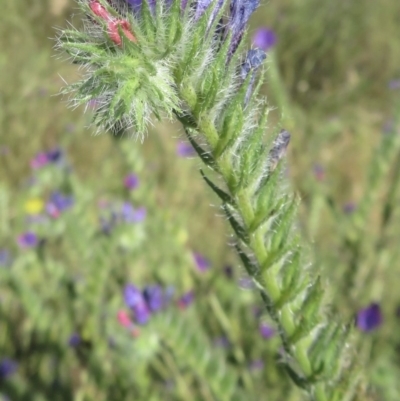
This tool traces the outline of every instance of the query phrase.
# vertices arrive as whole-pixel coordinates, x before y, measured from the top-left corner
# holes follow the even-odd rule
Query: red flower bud
[[[105,7],[100,4],[97,0],[94,0],[89,3],[90,8],[95,15],[105,20],[106,21],[112,21],[112,18],[105,8]]]
[[[137,42],[137,41],[135,37],[131,31],[131,28],[127,20],[115,20],[114,21],[110,21],[108,24],[108,30],[109,36],[112,41],[119,46],[122,44],[122,40],[119,33],[119,27],[121,27],[121,29],[126,37],[131,41],[135,43]]]

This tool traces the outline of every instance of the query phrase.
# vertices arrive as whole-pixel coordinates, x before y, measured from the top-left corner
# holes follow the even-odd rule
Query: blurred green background
[[[81,23],[77,7],[72,0],[0,0],[0,248],[11,251],[13,264],[0,270],[0,358],[10,358],[18,363],[17,373],[0,381],[0,393],[14,400],[153,400],[175,399],[218,400],[209,372],[198,370],[188,355],[208,344],[212,356],[215,339],[229,339],[229,347],[221,346],[223,361],[239,375],[238,387],[257,400],[300,400],[300,393],[291,390],[279,366],[279,343],[276,338],[268,340],[259,334],[258,323],[269,320],[252,313],[260,305],[255,290],[247,290],[243,272],[229,244],[229,232],[214,197],[199,178],[199,161],[177,155],[177,147],[184,135],[179,125],[165,122],[155,124],[142,144],[133,137],[116,140],[107,134],[95,135],[88,127],[91,110],[72,109],[58,93],[64,84],[78,80],[81,71],[53,49],[58,29],[69,22]],[[269,55],[268,79],[264,92],[275,109],[270,125],[279,121],[293,134],[288,152],[288,177],[292,188],[302,196],[299,226],[309,244],[309,254],[325,269],[334,306],[349,321],[359,309],[374,301],[382,305],[384,322],[377,332],[366,334],[362,350],[374,388],[370,393],[371,399],[399,401],[399,325],[395,310],[400,301],[399,290],[398,242],[400,238],[397,178],[399,163],[400,71],[400,3],[396,0],[357,0],[326,2],[315,0],[273,0],[262,3],[252,19],[249,41],[258,26],[267,26],[276,32],[278,43]],[[160,317],[135,340],[117,322],[115,313],[123,307],[122,287],[130,281],[142,286],[151,283],[174,286],[176,298],[194,288],[196,308],[183,317],[174,309],[168,324]],[[98,235],[99,203],[128,202],[147,208],[146,223],[121,228],[108,240]],[[55,223],[26,223],[34,200],[44,201],[54,189],[75,195],[75,207]],[[60,146],[67,155],[69,172],[53,166],[38,174],[29,165],[36,154]],[[48,242],[35,250],[18,249],[16,238],[31,226]],[[179,353],[179,339],[191,335],[185,319],[202,327],[205,339],[193,340],[193,351]],[[204,274],[196,270],[192,252],[198,252],[209,260],[212,267]],[[140,179],[139,190],[127,191],[122,184],[125,175],[134,172]],[[171,333],[172,342],[157,336],[177,321],[178,333]],[[77,331],[81,345],[72,348],[67,340]],[[116,351],[107,345],[111,334],[122,344]],[[70,282],[84,276],[82,288]],[[261,359],[265,365],[252,369],[252,365]],[[225,273],[228,265],[233,268],[233,278]]]

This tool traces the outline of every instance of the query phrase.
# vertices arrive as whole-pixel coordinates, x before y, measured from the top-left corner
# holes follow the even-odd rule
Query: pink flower
[[[123,327],[127,327],[128,328],[132,326],[132,322],[130,319],[129,315],[126,311],[122,310],[120,310],[119,312],[118,310],[117,317],[118,321]]]

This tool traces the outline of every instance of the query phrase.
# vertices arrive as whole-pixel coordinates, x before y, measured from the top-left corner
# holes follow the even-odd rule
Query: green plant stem
[[[298,385],[307,390],[313,401],[326,401],[341,400],[342,391],[328,388],[327,380],[316,380],[314,368],[309,356],[309,350],[313,343],[315,334],[310,330],[302,335],[298,341],[291,340],[298,330],[299,324],[295,322],[295,315],[292,311],[301,308],[301,302],[296,300],[278,307],[283,295],[274,266],[267,265],[270,256],[264,242],[264,234],[261,228],[253,231],[247,244],[252,254],[256,268],[252,271],[247,269],[249,273],[256,282],[267,309],[277,326],[286,354],[292,358],[301,374],[297,374],[288,364],[286,367],[289,373]],[[244,189],[235,194],[232,190],[234,183],[231,178],[233,168],[230,157],[214,157],[213,165],[225,183],[235,203],[236,211],[243,222],[244,230],[249,230],[256,214],[252,200],[252,194]],[[215,150],[218,145],[218,133],[216,128],[209,120],[193,117],[190,122],[193,128],[193,121],[197,121],[196,131],[204,135],[211,149],[211,154],[215,155]],[[193,107],[193,98],[186,98],[184,90],[180,95],[183,100]],[[192,128],[185,126],[185,119],[179,118],[188,131]],[[190,116],[195,116],[194,110],[191,110]],[[190,140],[191,134],[186,130]]]

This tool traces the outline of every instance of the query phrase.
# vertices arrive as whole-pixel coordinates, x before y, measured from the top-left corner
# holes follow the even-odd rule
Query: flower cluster
[[[149,285],[141,289],[132,284],[127,284],[124,289],[124,301],[130,312],[133,320],[136,324],[141,325],[146,324],[149,320],[152,314],[156,313],[167,307],[171,300],[172,294],[173,296],[171,289],[164,290],[160,285]],[[125,326],[129,321],[126,319],[126,315],[119,313],[119,322]]]
[[[276,43],[272,32],[266,44],[265,33],[262,39],[256,39],[258,49],[251,50],[248,54],[243,56],[241,46],[249,19],[259,4],[259,0],[232,0],[228,1],[194,0],[90,0],[81,3],[88,17],[85,32],[65,31],[60,38],[60,47],[67,51],[76,63],[85,65],[88,69],[89,73],[85,80],[68,88],[74,92],[74,103],[86,104],[95,102],[94,121],[98,126],[117,133],[133,126],[138,134],[145,132],[151,113],[160,119],[161,113],[170,116],[181,113],[186,107],[179,98],[180,85],[186,80],[186,75],[202,74],[202,70],[221,54],[225,56],[225,63],[237,68],[238,60],[243,63],[242,73],[238,72],[242,80],[251,70],[255,72],[261,65],[265,58],[265,52]],[[233,87],[239,82],[231,82]]]
[[[48,201],[46,205],[46,213],[53,218],[58,218],[62,212],[70,208],[74,203],[74,198],[70,195],[66,195],[58,191],[54,191],[50,196]]]
[[[56,147],[56,148],[50,150],[46,152],[41,152],[39,153],[32,159],[30,164],[32,169],[39,169],[47,165],[51,164],[55,164],[62,163],[64,158],[64,154],[62,150],[60,148]]]
[[[119,225],[124,223],[127,224],[133,224],[142,222],[146,219],[147,212],[146,208],[142,206],[138,207],[133,206],[131,202],[125,202],[121,203],[115,203],[103,205],[101,210],[100,221],[101,231],[106,234],[109,235],[113,229],[114,229]]]

